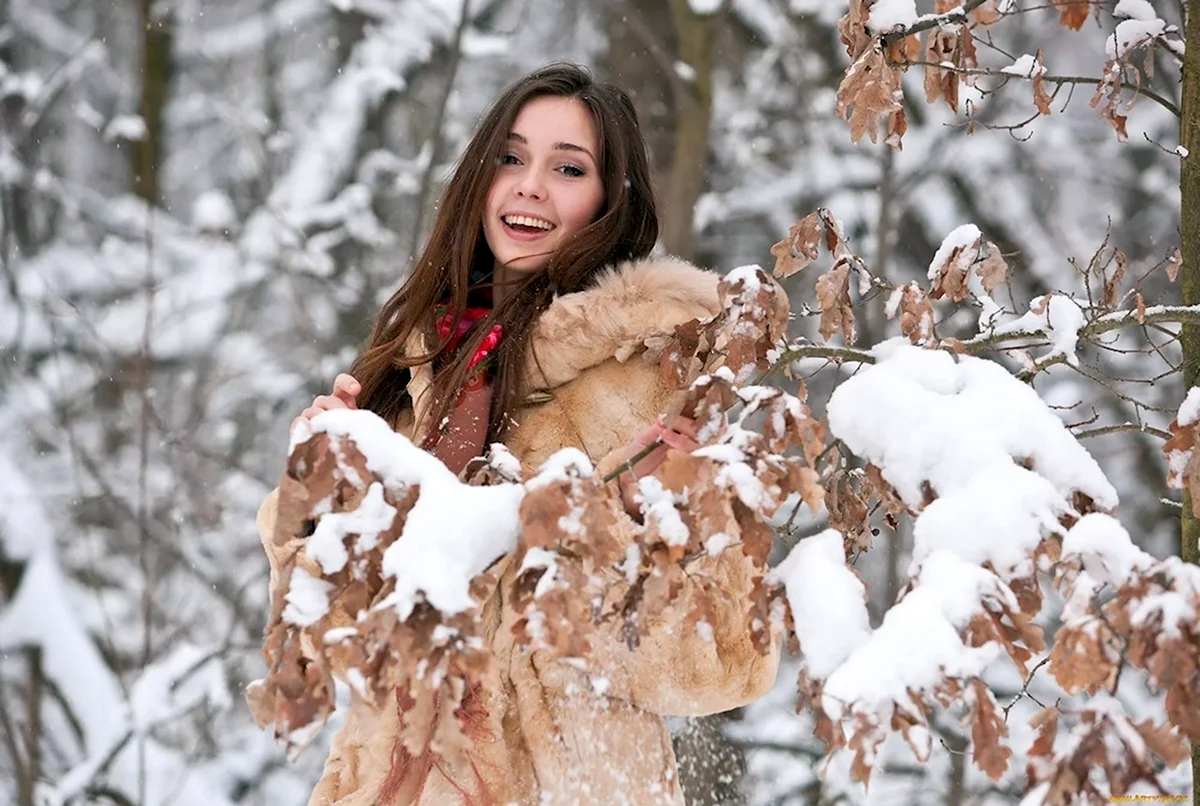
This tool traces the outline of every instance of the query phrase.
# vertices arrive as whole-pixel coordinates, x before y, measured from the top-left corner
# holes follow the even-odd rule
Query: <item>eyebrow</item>
[[[596,160],[594,156],[588,149],[581,146],[567,142],[557,142],[552,145],[552,150],[565,151],[573,151],[585,153],[590,157],[595,164]],[[527,139],[519,133],[511,132],[508,136],[508,140],[513,140],[528,145]]]

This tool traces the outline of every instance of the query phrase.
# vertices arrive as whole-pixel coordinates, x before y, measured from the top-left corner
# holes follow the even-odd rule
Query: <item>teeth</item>
[[[520,225],[534,227],[549,231],[553,226],[550,222],[540,219],[519,215],[509,215],[502,218],[508,225]]]

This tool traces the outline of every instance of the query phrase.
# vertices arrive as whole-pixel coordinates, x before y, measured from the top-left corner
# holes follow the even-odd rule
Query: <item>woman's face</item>
[[[595,125],[589,110],[576,99],[546,96],[527,101],[514,122],[487,198],[483,227],[485,239],[499,265],[524,273],[542,270],[553,252],[570,236],[596,219],[604,202],[604,187],[598,162],[599,146]]]

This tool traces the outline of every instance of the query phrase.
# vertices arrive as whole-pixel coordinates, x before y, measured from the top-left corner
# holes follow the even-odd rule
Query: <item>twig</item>
[[[1126,423],[1124,424],[1106,426],[1088,430],[1075,434],[1075,438],[1079,440],[1101,436],[1113,433],[1136,432],[1149,434],[1165,440],[1171,440],[1172,436],[1168,431],[1142,424]]]
[[[1046,706],[1029,693],[1028,688],[1032,681],[1034,676],[1038,670],[1049,662],[1050,657],[1046,656],[1035,665],[1030,671],[1023,684],[1021,689],[1006,706],[1002,708],[1005,722],[1011,709],[1018,701],[1024,697],[1028,697],[1040,706],[1044,708]]]
[[[1007,81],[1013,79],[1029,80],[1033,77],[1012,73],[1007,73],[991,68],[967,68],[921,60],[906,60],[901,62],[890,62],[894,67],[904,68],[915,66],[934,67],[944,72],[976,77],[981,76],[998,78]],[[1136,84],[1123,84],[1137,95],[1142,95],[1158,104],[1177,118],[1182,114],[1179,107],[1164,96]],[[1089,85],[1096,86],[1103,83],[1103,79],[1089,76],[1064,76],[1042,75],[1040,80],[1057,85]]]

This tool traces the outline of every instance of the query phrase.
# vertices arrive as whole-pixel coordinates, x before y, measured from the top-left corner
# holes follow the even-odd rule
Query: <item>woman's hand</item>
[[[662,442],[642,458],[634,462],[632,472],[625,466],[617,480],[626,511],[636,518],[641,510],[635,498],[638,491],[638,479],[654,472],[665,460],[671,449],[690,452],[698,448],[696,423],[692,419],[680,416],[675,418],[670,425],[666,425],[664,416],[660,415],[656,423],[637,435],[625,450],[626,462],[657,441]]]
[[[361,384],[351,375],[343,373],[338,375],[335,379],[331,395],[323,395],[316,397],[311,405],[302,411],[300,415],[293,420],[289,428],[293,430],[300,421],[309,421],[317,414],[323,411],[342,408],[347,409],[357,409],[356,398],[361,392]]]

